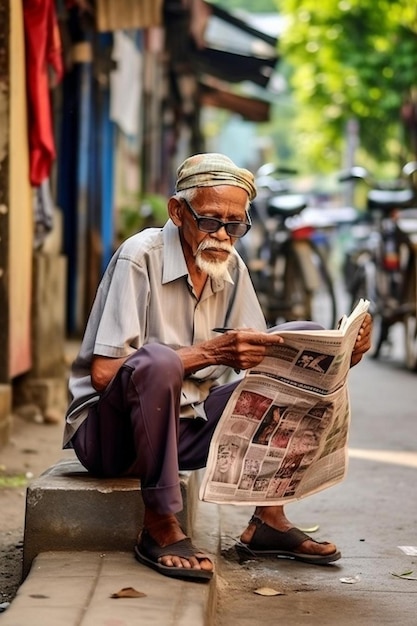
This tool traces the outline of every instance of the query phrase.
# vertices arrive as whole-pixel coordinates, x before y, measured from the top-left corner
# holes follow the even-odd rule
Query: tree
[[[292,69],[290,81],[296,101],[300,106],[297,124],[299,141],[302,145],[302,153],[309,161],[310,167],[332,168],[340,166],[345,130],[349,120],[354,119],[358,121],[361,149],[377,161],[403,161],[417,156],[416,133],[417,89],[417,4],[408,0],[320,0],[276,0],[278,8],[288,21],[288,25],[280,41],[280,52]]]

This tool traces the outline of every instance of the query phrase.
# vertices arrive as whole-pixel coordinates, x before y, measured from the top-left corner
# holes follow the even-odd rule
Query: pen
[[[222,333],[224,333],[230,330],[234,330],[232,328],[222,327],[216,327],[212,329],[213,332]]]

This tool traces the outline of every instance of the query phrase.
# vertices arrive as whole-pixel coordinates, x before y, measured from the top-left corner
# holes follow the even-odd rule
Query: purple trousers
[[[182,362],[174,350],[158,343],[150,343],[139,349],[126,360],[97,403],[89,409],[88,416],[73,437],[72,442],[76,454],[80,461],[89,472],[99,477],[138,476],[141,481],[141,493],[146,507],[160,514],[177,513],[183,508],[179,479],[179,471],[199,469],[205,466],[212,435],[225,406],[238,382],[234,382],[213,388],[204,404],[207,421],[200,418],[179,420],[180,398],[184,373]],[[279,328],[321,328],[315,324],[307,322],[289,322]]]

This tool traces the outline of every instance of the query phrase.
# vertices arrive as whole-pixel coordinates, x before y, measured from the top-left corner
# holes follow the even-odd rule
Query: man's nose
[[[225,226],[223,226],[213,233],[211,233],[211,236],[214,237],[220,241],[227,241],[231,239],[230,235],[226,232]]]

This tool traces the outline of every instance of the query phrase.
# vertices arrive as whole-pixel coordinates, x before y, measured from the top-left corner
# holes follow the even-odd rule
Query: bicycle
[[[362,296],[370,301],[370,312],[374,319],[373,341],[370,353],[373,358],[379,358],[383,347],[391,344],[390,331],[394,324],[400,323],[404,326],[405,356],[406,364],[409,370],[417,372],[417,199],[412,179],[417,170],[417,162],[412,161],[403,166],[400,180],[384,184],[373,179],[365,168],[354,167],[340,177],[340,181],[364,181],[368,186],[366,209],[366,221],[360,223],[367,225],[368,231],[361,239],[355,249],[348,253],[345,265],[345,281],[352,300],[352,308]]]
[[[246,262],[268,325],[272,326],[280,322],[296,320],[313,320],[321,324],[326,328],[334,328],[336,321],[336,299],[332,279],[326,264],[325,253],[320,242],[315,237],[317,232],[314,226],[304,223],[299,217],[308,205],[308,196],[292,192],[287,178],[277,179],[273,177],[277,172],[286,176],[294,174],[293,170],[277,168],[268,164],[258,171],[257,176],[258,199],[252,204],[251,211],[253,226],[240,251]]]

